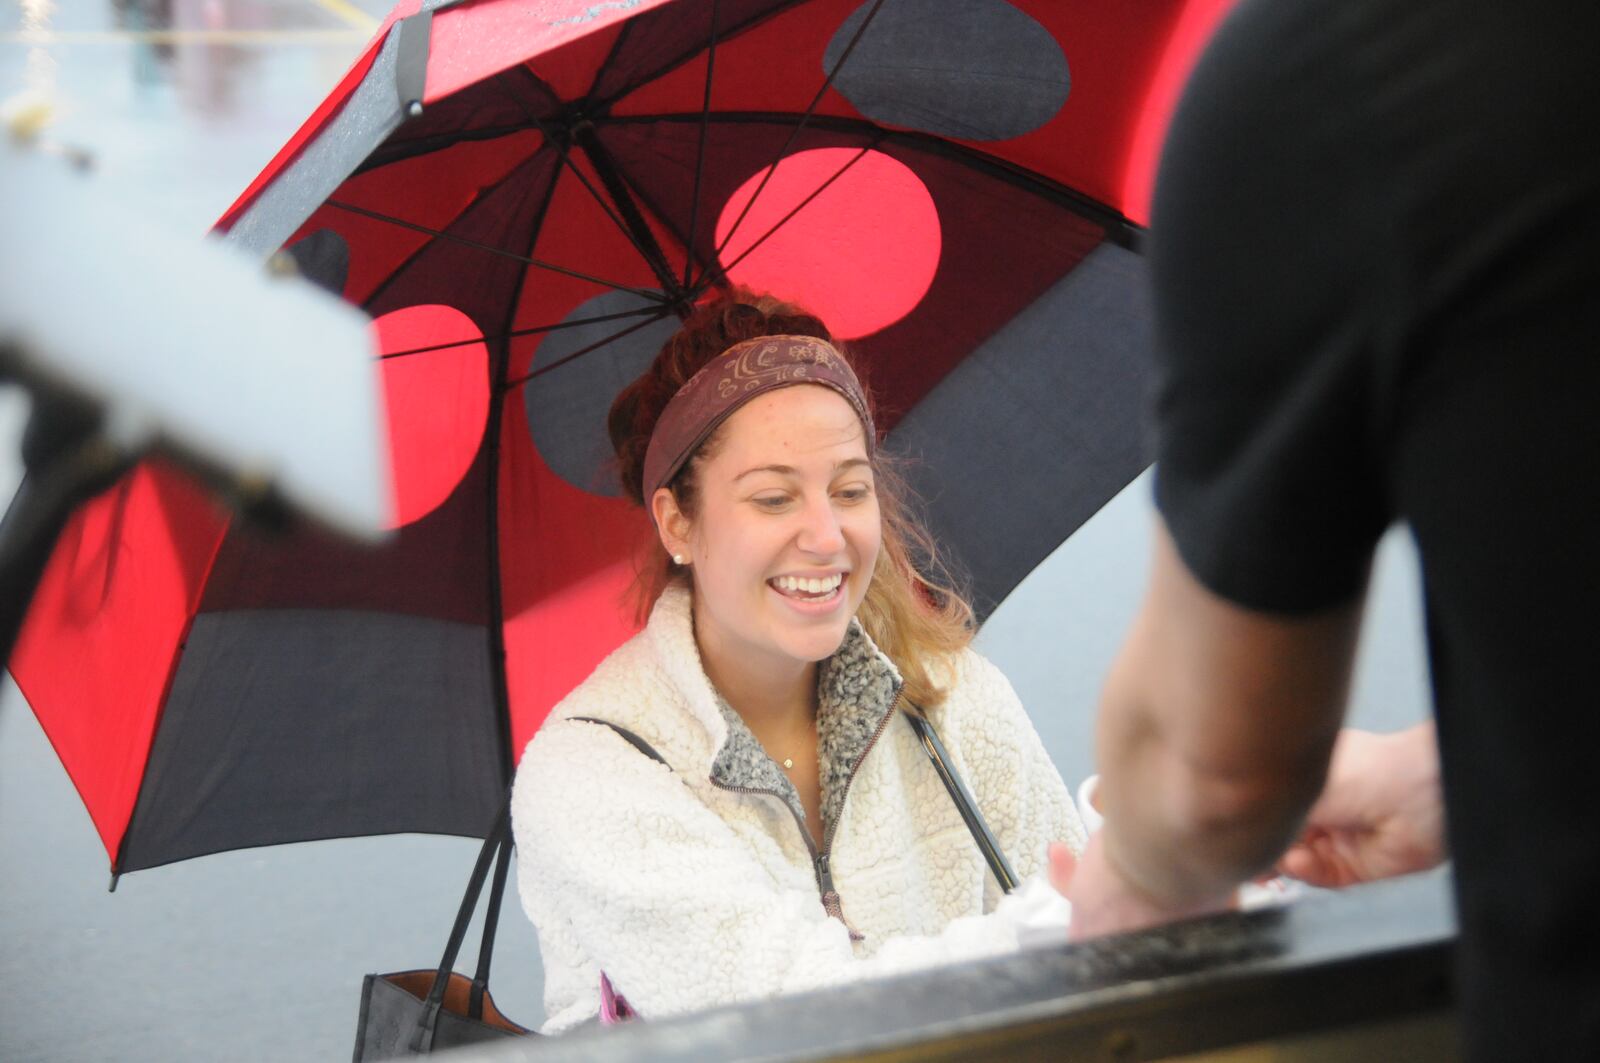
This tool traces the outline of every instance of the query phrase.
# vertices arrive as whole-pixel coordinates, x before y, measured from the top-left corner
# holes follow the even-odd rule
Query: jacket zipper
[[[756,788],[730,786],[711,779],[713,785],[728,792],[769,795],[777,798],[791,812],[811,856],[823,907],[828,916],[837,919],[847,927],[851,941],[864,940],[864,935],[853,927],[843,914],[841,898],[835,887],[831,871],[831,846],[844,805],[845,800],[862,763],[890,724],[901,702],[901,695],[898,691],[889,709],[882,717],[867,744],[852,765],[839,801],[841,814],[833,823],[828,826],[820,852],[801,817],[781,794],[775,791]]]

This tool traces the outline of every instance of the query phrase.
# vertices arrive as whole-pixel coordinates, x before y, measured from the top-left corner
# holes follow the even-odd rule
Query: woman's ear
[[[661,541],[668,554],[675,557],[689,555],[689,544],[688,540],[689,522],[679,507],[675,497],[669,488],[658,488],[651,499],[650,510]]]

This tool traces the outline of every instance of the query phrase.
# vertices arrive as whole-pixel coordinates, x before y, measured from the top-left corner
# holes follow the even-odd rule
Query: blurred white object
[[[1284,876],[1276,876],[1258,883],[1248,883],[1240,887],[1238,893],[1239,908],[1246,911],[1290,902],[1299,897],[1307,888],[1303,882]]]
[[[1078,811],[1087,832],[1092,834],[1100,829],[1104,821],[1095,802],[1099,778],[1097,773],[1084,779],[1078,788],[1076,795]]]
[[[96,196],[92,179],[31,148],[21,136],[0,138],[0,376],[34,387],[54,388],[104,405],[106,438],[131,457],[157,448],[250,495],[269,487],[298,510],[347,534],[376,539],[388,525],[391,508],[380,376],[368,320],[361,312],[304,281],[266,275],[259,264],[216,242],[176,237]]]
[[[1001,900],[1000,906],[1012,906],[1011,917],[1015,923],[1019,947],[1026,948],[1058,944],[1064,941],[1071,922],[1072,907],[1070,902],[1053,888],[1044,874],[1040,873],[1027,879],[1014,891]]]
[[[1278,876],[1263,882],[1243,884],[1237,892],[1238,906],[1243,911],[1292,901],[1305,891],[1304,884],[1284,876]],[[1079,814],[1087,831],[1092,834],[1100,829],[1104,822],[1096,803],[1099,775],[1095,774],[1085,778],[1077,789],[1076,798]]]

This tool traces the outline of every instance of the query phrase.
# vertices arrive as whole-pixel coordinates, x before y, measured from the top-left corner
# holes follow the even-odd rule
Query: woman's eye
[[[760,508],[771,510],[779,510],[788,504],[789,500],[788,496],[778,495],[780,496],[760,496],[752,499],[753,503]]]
[[[839,490],[835,494],[841,501],[852,504],[864,501],[871,495],[870,489],[864,486],[854,486]]]

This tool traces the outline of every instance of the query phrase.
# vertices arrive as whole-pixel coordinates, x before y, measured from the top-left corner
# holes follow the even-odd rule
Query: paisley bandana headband
[[[716,428],[745,403],[766,392],[800,384],[828,386],[848,401],[862,422],[869,456],[875,445],[875,432],[865,395],[855,374],[833,346],[823,339],[807,336],[780,335],[759,337],[741,342],[722,352],[686,382],[668,403],[656,425],[646,451],[643,481],[643,500],[647,508],[656,490],[668,484]]]

